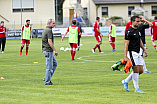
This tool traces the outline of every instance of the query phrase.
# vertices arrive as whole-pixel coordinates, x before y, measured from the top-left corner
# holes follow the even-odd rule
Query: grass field
[[[75,57],[75,61],[71,61],[70,52],[59,51],[60,47],[69,47],[67,37],[62,43],[60,37],[55,39],[55,46],[59,54],[56,58],[58,62],[58,66],[52,78],[53,86],[44,85],[43,79],[45,75],[46,66],[45,58],[42,53],[41,48],[41,38],[37,39],[33,39],[30,45],[29,52],[29,56],[25,56],[25,47],[22,56],[19,56],[19,52],[21,44],[21,40],[7,40],[6,49],[4,54],[0,54],[0,77],[4,77],[6,79],[0,81],[0,104],[127,104],[157,104],[157,53],[152,45],[150,40],[150,36],[146,36],[147,48],[148,56],[145,60],[147,67],[152,73],[148,74],[144,74],[140,75],[139,80],[139,85],[141,90],[146,92],[142,94],[138,93],[134,93],[134,89],[132,80],[129,84],[129,88],[130,92],[126,92],[122,84],[121,85],[121,80],[127,77],[130,73],[119,72],[117,71],[112,71],[110,68],[115,62],[124,57],[124,41],[123,37],[116,37],[116,52],[111,52],[112,50],[107,37],[103,37],[103,43],[101,46],[103,53],[99,53],[97,49],[94,55],[91,50],[95,45],[96,41],[94,37],[82,37],[81,44],[83,44],[79,52],[78,50]],[[40,62],[36,64],[32,62]]]

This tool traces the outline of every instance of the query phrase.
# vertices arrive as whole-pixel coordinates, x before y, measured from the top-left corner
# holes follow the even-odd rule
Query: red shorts
[[[96,39],[98,42],[102,41],[102,37],[100,36],[96,36]]]
[[[109,42],[115,42],[115,37],[109,36]]]
[[[69,43],[72,49],[73,48],[77,48],[79,46],[77,44],[73,43]]]
[[[22,44],[26,44],[24,43],[29,44],[30,44],[30,40],[22,39]]]
[[[151,39],[152,41],[156,41],[157,40],[157,36],[156,35],[152,35]]]

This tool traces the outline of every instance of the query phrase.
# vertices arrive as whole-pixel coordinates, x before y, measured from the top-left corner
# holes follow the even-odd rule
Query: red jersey
[[[157,20],[156,20],[152,22],[153,26],[151,28],[151,32],[153,36],[153,39],[156,40],[157,38]]]
[[[97,30],[97,27],[99,30],[99,22],[97,21],[95,21],[94,26],[95,37],[100,36],[100,34]]]
[[[6,33],[6,27],[2,26],[0,26],[0,38],[6,38],[6,36],[3,32],[5,31]]]
[[[71,25],[71,27],[76,28],[78,26],[74,25]],[[78,33],[81,33],[79,27],[78,29]],[[68,26],[67,32],[69,32],[69,28]]]
[[[22,26],[22,32],[24,30],[24,26]],[[30,27],[30,31],[32,31],[31,28],[32,27]],[[30,26],[25,25],[27,27],[28,27]]]
[[[127,29],[129,29],[132,25],[131,21],[126,24],[125,32],[126,34]]]

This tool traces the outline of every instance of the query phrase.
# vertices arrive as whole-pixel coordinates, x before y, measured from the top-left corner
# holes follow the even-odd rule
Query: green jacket
[[[69,29],[69,43],[73,43],[77,44],[78,42],[78,27],[73,28],[73,27],[70,26]]]

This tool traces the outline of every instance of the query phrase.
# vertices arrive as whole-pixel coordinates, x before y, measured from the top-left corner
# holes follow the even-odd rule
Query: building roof
[[[157,3],[157,0],[97,0],[93,0],[94,3],[98,5],[103,4],[137,4],[142,2],[140,1],[143,1],[143,3]]]

